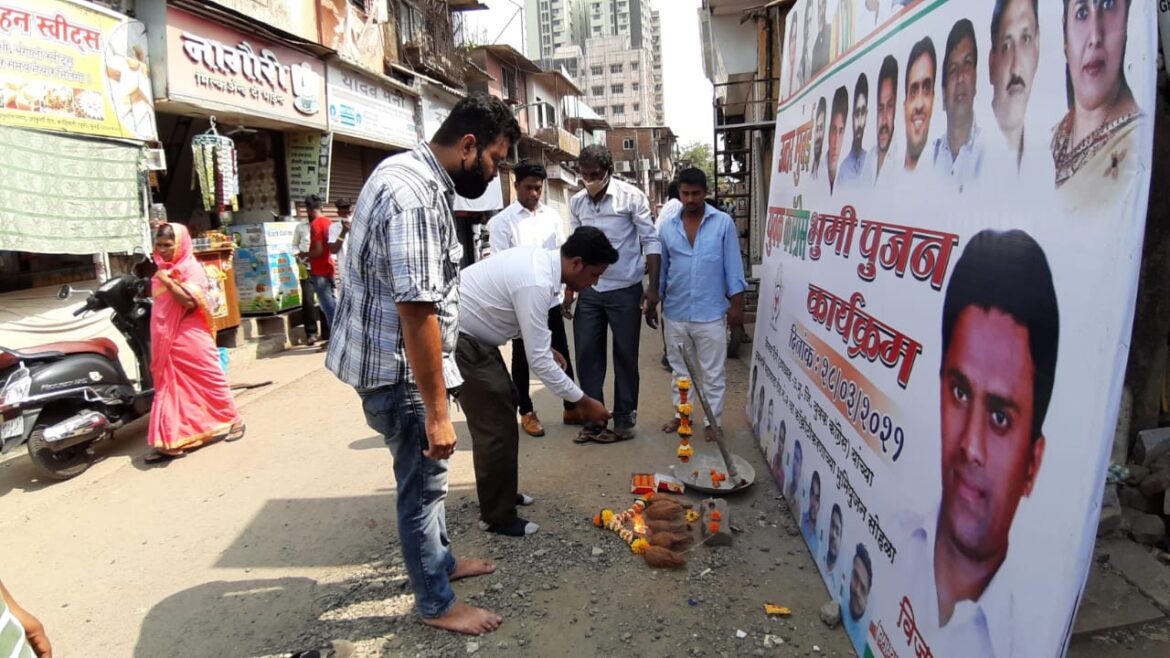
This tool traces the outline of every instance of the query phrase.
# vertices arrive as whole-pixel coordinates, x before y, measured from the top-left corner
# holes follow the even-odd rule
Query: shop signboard
[[[371,75],[357,72],[349,68],[330,61],[327,76],[329,129],[334,132],[401,148],[413,148],[418,142],[418,132],[415,118],[416,98]]]
[[[786,20],[795,41],[784,50],[785,72],[777,115],[769,206],[764,218],[762,277],[749,383],[749,416],[770,470],[833,598],[840,603],[844,628],[859,656],[1061,656],[1065,653],[1090,564],[1129,349],[1151,175],[1155,104],[1156,2],[1068,2],[925,0],[890,2],[797,0]]]
[[[302,203],[309,195],[315,195],[324,200],[328,198],[329,187],[332,134],[312,131],[298,131],[286,133],[287,170],[290,196],[295,203]]]
[[[166,54],[164,87],[167,100],[185,102],[215,111],[238,112],[321,129],[326,128],[324,63],[312,56],[251,35],[246,35],[180,9],[168,7],[166,11]]]
[[[18,0],[0,0],[0,125],[146,141],[158,139],[147,59],[146,29],[142,23],[89,4],[62,0],[42,0],[36,3]]]

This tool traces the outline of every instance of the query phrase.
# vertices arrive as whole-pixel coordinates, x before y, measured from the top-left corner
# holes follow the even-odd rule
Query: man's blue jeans
[[[334,290],[335,286],[335,282],[333,276],[328,276],[312,275],[311,278],[315,292],[316,292],[319,304],[331,331],[333,325],[336,308],[336,303]]]
[[[434,618],[446,613],[456,602],[448,579],[456,566],[446,528],[445,503],[448,487],[448,462],[429,459],[422,454],[428,445],[425,433],[425,407],[415,384],[402,384],[359,392],[366,421],[370,428],[381,434],[393,457],[393,466],[397,489],[397,525],[406,568],[416,597],[416,608],[423,618]]]

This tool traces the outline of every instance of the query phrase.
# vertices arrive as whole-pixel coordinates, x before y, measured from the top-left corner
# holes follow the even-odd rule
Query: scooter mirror
[[[63,301],[69,299],[73,292],[73,290],[70,285],[67,284],[62,286],[58,291],[57,296],[58,299]]]

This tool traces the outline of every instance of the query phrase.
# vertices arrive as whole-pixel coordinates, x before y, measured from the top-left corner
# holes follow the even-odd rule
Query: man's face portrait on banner
[[[993,16],[992,34],[994,39],[989,57],[989,73],[993,91],[992,108],[1001,131],[1013,141],[1012,148],[1018,148],[1018,141],[1022,133],[1026,112],[1039,59],[1039,35],[1034,0],[997,0]]]

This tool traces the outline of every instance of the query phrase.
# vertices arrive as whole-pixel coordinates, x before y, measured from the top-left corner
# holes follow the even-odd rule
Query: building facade
[[[667,187],[676,174],[677,152],[677,138],[668,126],[646,126],[642,127],[619,127],[606,132],[607,146],[613,155],[615,173],[636,185],[647,194],[652,208],[656,210],[666,199]]]

